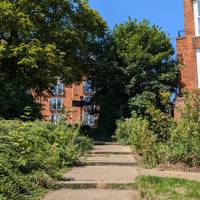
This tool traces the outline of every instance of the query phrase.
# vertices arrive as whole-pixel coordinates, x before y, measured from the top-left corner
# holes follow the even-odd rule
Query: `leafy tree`
[[[0,118],[10,119],[11,118],[19,118],[25,120],[33,120],[37,118],[41,118],[41,106],[35,102],[33,97],[31,93],[26,90],[28,88],[24,88],[22,84],[17,80],[13,81],[14,80],[7,80],[5,81],[0,81]],[[29,108],[29,114],[27,111],[28,106]],[[22,116],[27,116],[27,118],[26,118]]]
[[[158,27],[150,24],[148,21],[144,20],[140,22],[130,20],[115,27],[112,33],[108,34],[107,39],[103,41],[102,48],[102,54],[97,60],[96,69],[94,75],[94,80],[97,93],[96,97],[101,107],[99,127],[106,132],[107,135],[115,129],[115,123],[116,119],[130,116],[134,112],[139,115],[147,115],[146,111],[147,111],[149,107],[154,107],[169,114],[171,107],[169,101],[169,96],[173,91],[177,84],[177,76],[178,72],[177,63],[174,57],[174,50],[171,44],[169,36]]]
[[[117,50],[117,54],[123,62],[123,68],[126,74],[127,80],[127,84],[126,88],[128,92],[129,98],[129,103],[131,110],[135,111],[139,114],[144,114],[146,109],[150,106],[154,106],[166,112],[166,106],[163,107],[163,94],[168,94],[174,91],[177,85],[177,76],[178,72],[177,63],[173,56],[174,54],[174,50],[171,44],[169,36],[158,27],[154,25],[152,26],[148,21],[144,20],[138,23],[135,19],[133,22],[130,18],[128,21],[119,25],[115,27],[113,34],[114,40],[116,44]]]
[[[106,24],[96,11],[90,9],[87,1],[77,0],[2,0],[0,3],[0,81],[5,82],[12,83],[16,82],[27,91],[31,89],[35,91],[37,95],[43,95],[43,92],[56,82],[58,77],[65,82],[70,82],[74,80],[79,80],[83,75],[87,73],[90,68],[93,64],[100,44],[101,39],[104,35]]]
[[[102,48],[99,56],[96,61],[95,69],[90,73],[90,78],[96,90],[95,99],[97,104],[100,105],[100,109],[98,125],[99,134],[104,139],[108,139],[112,134],[115,129],[115,120],[122,117],[126,113],[125,110],[127,110],[127,104],[128,98],[126,88],[126,75],[123,69],[120,65],[120,61],[117,55],[116,50],[115,44],[112,35],[108,32],[106,36],[102,43]]]

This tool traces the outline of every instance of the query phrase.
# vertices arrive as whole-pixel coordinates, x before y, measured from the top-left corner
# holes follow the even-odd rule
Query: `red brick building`
[[[184,88],[188,90],[200,88],[200,0],[184,0],[184,31],[180,32],[179,33],[177,40],[177,55],[181,62],[180,79],[180,95],[177,99],[175,105],[175,118],[179,118],[180,117],[180,113],[177,108],[181,108],[183,106],[184,102],[182,97],[181,96],[181,92]]]
[[[53,87],[52,91],[52,95],[48,95],[50,96],[46,98],[42,98],[38,101],[41,103],[42,107],[42,112],[44,119],[54,122],[60,120],[61,118],[65,118],[70,124],[82,123],[85,125],[91,126],[95,126],[97,117],[94,111],[95,111],[96,107],[93,101],[94,90],[88,80],[85,80],[78,84],[79,83],[74,83],[70,85],[67,86],[60,82],[59,82]]]

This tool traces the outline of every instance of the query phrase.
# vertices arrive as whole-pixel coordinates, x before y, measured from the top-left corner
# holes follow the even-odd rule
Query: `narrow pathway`
[[[135,179],[138,175],[137,163],[133,156],[132,156],[130,148],[127,146],[116,145],[111,143],[106,145],[96,145],[94,150],[87,157],[82,160],[85,165],[81,167],[74,168],[69,172],[64,175],[65,181],[60,182],[58,183],[62,189],[48,193],[43,200],[136,200],[140,198],[137,192],[130,190],[118,190],[104,189],[110,186],[121,184],[128,184],[133,183]]]

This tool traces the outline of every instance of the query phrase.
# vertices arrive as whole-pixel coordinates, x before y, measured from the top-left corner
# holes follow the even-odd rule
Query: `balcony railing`
[[[178,33],[178,38],[184,38],[185,36],[185,30],[179,30]]]

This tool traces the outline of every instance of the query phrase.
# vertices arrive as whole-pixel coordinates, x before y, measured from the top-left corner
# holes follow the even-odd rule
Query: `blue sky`
[[[118,24],[128,19],[129,15],[132,19],[136,18],[140,20],[144,18],[149,19],[151,23],[156,24],[162,27],[164,31],[165,31],[171,35],[173,45],[175,46],[175,39],[177,35],[178,30],[184,29],[183,24],[184,23],[183,18],[183,0],[89,0],[90,4],[92,8],[98,11],[111,28],[116,24]]]

